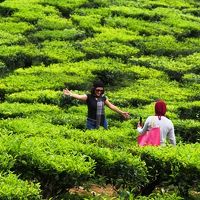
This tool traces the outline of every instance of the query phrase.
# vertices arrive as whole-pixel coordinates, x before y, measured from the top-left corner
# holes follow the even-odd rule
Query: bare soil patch
[[[113,199],[117,198],[118,194],[117,195],[117,190],[111,185],[110,184],[103,186],[95,184],[91,184],[89,188],[85,188],[80,186],[78,187],[71,188],[69,191],[70,194],[87,195],[88,196],[103,196],[112,197],[112,199]]]

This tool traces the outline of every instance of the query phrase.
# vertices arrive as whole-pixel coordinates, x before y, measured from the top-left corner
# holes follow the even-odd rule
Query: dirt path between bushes
[[[93,184],[88,188],[87,189],[80,186],[81,187],[75,187],[70,189],[69,192],[71,194],[86,195],[91,196],[89,195],[94,196],[103,196],[112,197],[113,200],[116,198],[116,200],[118,195],[117,192],[112,185],[109,184],[105,186],[101,186],[96,184]]]

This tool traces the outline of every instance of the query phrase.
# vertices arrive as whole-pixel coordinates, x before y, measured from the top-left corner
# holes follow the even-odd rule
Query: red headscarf
[[[160,100],[156,102],[155,107],[155,115],[159,117],[160,120],[161,118],[161,116],[165,116],[166,110],[166,103],[162,100]]]

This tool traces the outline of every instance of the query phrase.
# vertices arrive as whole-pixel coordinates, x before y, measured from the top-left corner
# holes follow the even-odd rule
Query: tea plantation
[[[43,0],[0,0],[0,199],[23,199],[87,200],[91,199],[146,200],[200,200],[200,2],[196,0]],[[167,103],[167,116],[174,122],[177,146],[173,147],[169,144],[165,147],[138,147],[136,126],[141,115],[145,119],[154,113],[154,104],[156,99],[164,99]],[[101,128],[97,130],[86,130],[85,124],[86,120],[87,108],[84,103],[67,96],[63,96],[63,91],[66,87],[76,93],[81,94],[89,93],[93,82],[98,79],[102,80],[105,84],[106,94],[111,102],[121,109],[129,112],[132,118],[125,120],[106,107],[106,114],[109,126],[108,131]],[[115,191],[115,195],[91,193],[92,184],[104,188],[111,185]],[[75,188],[78,192],[72,193]],[[80,192],[81,187],[85,192]]]

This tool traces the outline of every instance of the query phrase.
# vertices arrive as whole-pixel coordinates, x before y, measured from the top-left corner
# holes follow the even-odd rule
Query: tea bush
[[[69,192],[71,188],[87,188],[92,184],[104,185],[111,184],[117,190],[116,199],[199,199],[199,102],[200,98],[199,91],[199,54],[200,50],[199,41],[200,28],[199,11],[200,2],[188,0],[145,0],[122,0],[66,0],[5,0],[0,2],[0,119],[0,180],[1,184],[0,199],[101,199],[105,196],[73,195]],[[172,148],[168,143],[165,148],[137,147],[137,141],[138,133],[136,129],[140,115],[144,120],[150,115],[154,115],[154,104],[156,99],[164,99],[167,104],[167,111],[166,116],[174,123],[177,146]],[[109,100],[121,109],[130,113],[130,119],[126,120],[118,114],[107,108],[105,109],[108,122],[108,129],[86,130],[87,106],[84,102],[63,95],[63,89],[67,88],[75,93],[82,94],[90,93],[93,81],[99,79],[105,83],[105,94]],[[107,199],[116,198],[112,196]]]

